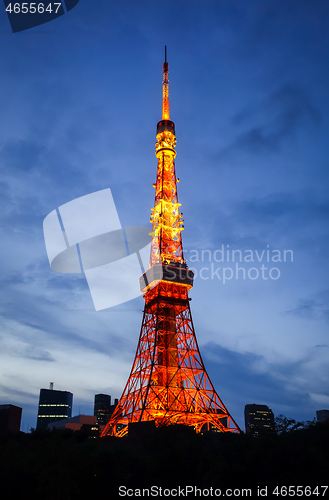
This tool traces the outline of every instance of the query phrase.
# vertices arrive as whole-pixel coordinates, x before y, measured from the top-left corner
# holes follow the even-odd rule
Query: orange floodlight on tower
[[[146,421],[154,421],[156,426],[183,424],[194,427],[195,431],[215,430],[225,432],[241,432],[217,394],[206,372],[197,343],[189,303],[188,291],[192,288],[194,274],[188,267],[184,259],[181,232],[184,228],[177,196],[177,181],[175,171],[176,143],[175,126],[169,117],[169,93],[168,64],[166,58],[163,67],[163,86],[162,119],[157,125],[156,157],[158,161],[154,209],[152,211],[153,234],[149,268],[140,278],[140,285],[145,301],[145,305],[140,335],[134,362],[125,388],[116,408],[102,434],[121,437],[128,433],[130,423]]]

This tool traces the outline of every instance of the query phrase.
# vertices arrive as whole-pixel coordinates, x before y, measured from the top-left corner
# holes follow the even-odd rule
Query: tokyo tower
[[[184,227],[177,196],[177,181],[175,171],[176,144],[175,127],[169,116],[169,88],[167,56],[165,51],[165,61],[163,65],[163,86],[162,119],[157,125],[156,157],[158,161],[155,188],[155,201],[151,216],[153,228],[149,268],[140,278],[140,284],[145,303],[140,335],[134,362],[125,388],[117,406],[101,435],[124,436],[128,431],[130,422],[154,421],[156,426],[183,424],[194,427],[196,432],[211,430],[240,433],[240,430],[214,389],[204,366],[198,346],[191,315],[188,292],[193,287],[193,271],[189,270],[183,255],[181,232]]]

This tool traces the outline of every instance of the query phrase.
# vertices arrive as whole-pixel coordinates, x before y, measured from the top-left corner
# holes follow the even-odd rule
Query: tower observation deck
[[[184,228],[182,215],[177,195],[177,182],[175,170],[176,145],[175,124],[170,120],[169,107],[169,91],[168,62],[165,54],[163,69],[162,119],[157,123],[156,145],[157,171],[154,207],[151,211],[151,220],[153,227],[149,268],[140,278],[140,285],[145,302],[141,331],[135,357],[130,375],[118,404],[102,435],[124,436],[129,430],[129,424],[144,421],[154,421],[156,426],[182,424],[194,427],[196,432],[215,430],[222,432],[241,432],[214,389],[203,363],[197,342],[191,315],[188,292],[193,286],[193,271],[189,269],[184,259],[181,233]]]

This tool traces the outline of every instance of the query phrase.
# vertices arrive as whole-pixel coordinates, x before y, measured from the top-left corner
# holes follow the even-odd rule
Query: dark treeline
[[[197,435],[189,428],[174,427],[160,428],[147,435],[120,439],[112,438],[91,439],[81,432],[63,431],[35,431],[30,434],[0,434],[0,485],[2,498],[24,498],[54,500],[72,500],[107,495],[111,498],[119,498],[118,488],[121,484],[131,488],[145,488],[154,485],[170,488],[191,485],[201,488],[255,488],[261,486],[293,485],[314,486],[328,484],[329,456],[329,425],[315,425],[304,429],[256,438],[247,435],[209,434]]]

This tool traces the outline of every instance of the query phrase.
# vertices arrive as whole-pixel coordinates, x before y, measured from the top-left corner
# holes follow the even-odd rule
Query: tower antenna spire
[[[168,76],[169,70],[168,71],[167,52],[167,47],[165,44],[165,61],[163,65],[163,89],[162,110],[162,120],[168,120],[170,119],[169,114],[169,80]]]

